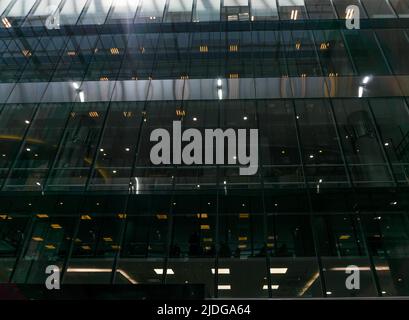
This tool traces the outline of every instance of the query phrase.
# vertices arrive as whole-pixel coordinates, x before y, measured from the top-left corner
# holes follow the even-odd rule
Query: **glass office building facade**
[[[47,265],[58,265],[62,271],[62,284],[205,285],[205,297],[234,298],[297,298],[409,296],[409,62],[409,0],[0,0],[0,284],[44,284]],[[255,176],[240,176],[238,165],[154,166],[150,160],[150,133],[157,128],[171,129],[173,121],[181,120],[183,128],[259,129],[259,169]],[[350,4],[360,7],[360,29],[349,30],[345,27],[346,7]],[[361,282],[359,291],[345,288],[346,268],[351,265],[359,266]]]

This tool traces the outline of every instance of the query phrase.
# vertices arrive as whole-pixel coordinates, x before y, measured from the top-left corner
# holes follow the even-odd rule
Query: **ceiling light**
[[[374,268],[378,271],[388,271],[390,270],[388,266],[377,266]],[[334,271],[345,271],[348,269],[344,267],[334,267],[329,270]],[[361,271],[371,271],[371,268],[369,267],[358,267],[358,270]]]
[[[371,79],[370,76],[365,76],[362,82],[363,84],[367,84],[370,80]]]
[[[37,214],[37,216],[36,214],[37,218],[44,219],[44,218],[48,218],[49,217],[48,214]]]
[[[218,268],[218,274],[230,274],[230,269],[228,268]],[[214,273],[215,275],[215,268],[213,268],[211,270],[213,275]]]
[[[200,52],[204,53],[208,52],[208,46],[206,45],[201,45],[199,48]]]
[[[327,295],[331,295],[333,293],[331,291],[327,291],[326,293]]]
[[[154,271],[156,274],[161,275],[163,274],[163,269],[156,269],[155,267]],[[166,274],[174,275],[174,273],[173,269],[167,269]]]
[[[32,53],[31,54],[30,50],[24,49],[23,51],[22,49],[22,54],[26,57],[31,57]]]
[[[83,91],[80,91],[79,94],[80,102],[83,103],[84,103],[85,99],[85,96]]]
[[[112,55],[118,55],[119,53],[119,49],[117,48],[111,48],[110,51]]]
[[[238,45],[229,45],[229,51],[232,52],[237,52],[238,50]]]
[[[222,89],[218,89],[218,96],[219,100],[222,100],[223,98],[223,93]]]
[[[81,220],[92,220],[92,218],[88,215],[81,215]]]
[[[358,97],[361,98],[363,96],[364,88],[363,86],[360,86],[358,92]]]
[[[218,290],[231,290],[231,285],[218,285]]]
[[[270,286],[272,290],[278,290],[279,289],[279,285],[272,285]],[[268,285],[263,285],[263,290],[267,290],[268,289]]]
[[[29,120],[25,120],[25,123],[28,124],[31,122]]]
[[[8,19],[6,18],[8,17],[4,17],[3,19],[2,17],[2,22],[6,29],[7,28],[11,28],[11,25]]]
[[[51,224],[51,228],[54,229],[62,229],[61,225],[57,224]]]
[[[270,268],[270,274],[286,274],[288,269],[289,268]]]
[[[297,20],[298,14],[298,10],[292,10],[291,13],[291,20]]]
[[[243,120],[248,120],[248,118],[249,117],[245,116],[244,115]]]

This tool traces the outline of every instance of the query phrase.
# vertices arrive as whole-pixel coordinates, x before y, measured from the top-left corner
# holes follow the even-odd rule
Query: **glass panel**
[[[77,21],[84,7],[87,2],[87,0],[77,0],[73,1],[66,1],[60,13],[60,25],[71,25],[76,24]]]
[[[391,8],[386,0],[361,0],[370,18],[391,18],[395,17],[395,16]]]
[[[0,3],[0,15],[2,15],[2,14],[6,9],[11,2],[13,0],[1,0]]]
[[[15,165],[16,168],[28,168],[32,169],[39,168],[49,168],[56,153],[59,141],[71,108],[70,104],[42,104],[39,108],[26,136],[20,153],[17,158],[17,161]]]
[[[81,22],[82,25],[89,24],[102,24],[105,22],[107,14],[111,7],[113,0],[91,0],[85,13],[82,15]]]
[[[343,148],[347,162],[351,165],[352,176],[356,183],[387,183],[391,178],[386,166],[385,161],[380,144],[377,137],[374,125],[371,119],[371,115],[367,105],[361,100],[349,99],[351,100],[339,100],[335,99],[333,102],[336,119],[338,124]]]
[[[73,233],[76,218],[46,218],[37,218],[34,224],[31,238],[24,256],[17,267],[16,272],[12,281],[19,283],[31,283],[44,284],[48,275],[45,272],[48,265],[56,265],[61,269],[68,253]]]
[[[328,0],[304,0],[307,8],[308,14],[310,19],[336,19],[336,16],[334,10],[330,1]]]
[[[343,162],[334,123],[332,118],[330,105],[321,100],[308,100],[306,101],[296,101],[297,122],[298,122],[302,148],[303,152],[304,162],[310,170],[308,170],[308,180],[315,184],[324,186],[328,183],[338,183],[346,180],[345,170],[337,170],[337,166],[327,166],[329,165],[337,165],[343,168]],[[326,165],[327,169],[323,170]]]
[[[374,261],[381,288],[382,295],[388,296],[392,295],[405,296],[409,294],[409,289],[406,283],[409,274],[408,270],[409,256],[409,222],[407,214],[377,214],[375,215],[369,215],[364,217],[363,222],[364,227],[369,249],[374,258]]]
[[[16,154],[19,150],[19,147],[25,132],[29,126],[32,118],[35,107],[33,104],[7,104],[4,108],[1,114],[0,121],[0,155],[1,153],[0,162],[0,167],[5,168],[9,167],[14,159]]]
[[[345,44],[348,46],[356,67],[359,73],[363,75],[370,75],[374,74],[385,75],[390,74],[386,64],[374,35],[373,31],[363,30],[359,30],[358,32],[354,30],[345,30],[344,32],[347,43]]]
[[[282,34],[285,47],[286,48],[287,64],[289,76],[307,77],[321,75],[321,72],[318,57],[313,52],[314,43],[312,37],[312,35],[309,30],[297,30],[293,31],[283,31]]]
[[[220,0],[197,0],[196,7],[196,9],[194,17],[194,21],[198,22],[203,21],[219,21],[220,19]]]
[[[277,5],[275,1],[256,0],[252,0],[251,3],[251,12],[252,20],[277,20],[278,18],[278,14]]]
[[[296,20],[307,19],[307,13],[306,13],[304,0],[278,0],[279,5],[280,19],[283,20]]]
[[[170,1],[165,21],[168,22],[191,22],[192,12],[193,0],[170,0]]]
[[[31,15],[31,17],[36,16],[47,16],[55,11],[58,7],[62,0],[42,0]]]
[[[346,8],[351,5],[355,5],[359,7],[360,9],[360,17],[363,18],[367,18],[365,11],[362,7],[359,0],[333,0],[333,3],[337,11],[339,19],[345,19],[346,17]]]
[[[17,255],[23,243],[26,236],[25,234],[26,226],[30,218],[24,218],[18,217],[18,218],[2,213],[0,216],[0,283],[8,283]]]
[[[117,0],[114,5],[114,7],[111,14],[110,15],[109,19],[108,19],[110,23],[114,22],[116,20],[124,19],[133,20],[135,16],[138,5],[140,0]]]
[[[399,17],[404,18],[405,18],[409,17],[409,3],[405,0],[389,0],[391,4],[392,4],[399,16]]]
[[[270,101],[259,101],[258,105],[259,123],[259,149],[261,160],[263,164],[265,184],[274,187],[275,185],[296,184],[303,181],[302,173],[299,164],[300,163],[298,146],[294,118],[295,120],[293,105],[291,102],[287,102],[276,100]]]
[[[409,74],[409,65],[405,56],[401,52],[409,52],[409,42],[404,30],[392,29],[387,30],[377,30],[376,32],[378,36],[380,42],[386,56],[389,64],[392,68],[395,74]]]
[[[119,243],[119,238],[121,226],[124,220],[117,217],[96,217],[90,213],[84,213],[81,217],[81,221],[78,233],[74,241],[74,247],[73,251],[64,281],[64,283],[109,283],[111,276],[113,265],[113,259],[120,248]]]
[[[370,103],[375,116],[382,140],[382,142],[390,160],[394,165],[394,169],[397,179],[405,184],[407,184],[409,174],[408,170],[409,160],[409,114],[407,105],[403,99],[371,99]]]
[[[282,39],[282,33],[277,31],[260,31],[252,30],[253,43],[258,46],[257,47],[259,54],[254,60],[254,66],[253,64],[254,74],[258,77],[280,77],[288,74],[287,68],[285,46]],[[277,87],[271,84],[266,84],[267,79],[261,79],[260,83],[265,84],[267,88],[268,93],[272,93],[272,87]],[[262,87],[259,84],[256,91],[263,93]]]
[[[96,167],[108,167],[112,168],[121,167],[131,167],[133,163],[135,153],[137,148],[138,136],[142,120],[142,114],[143,104],[127,103],[113,103],[111,106],[98,152]]]
[[[37,0],[17,0],[10,10],[7,14],[7,17],[25,17],[29,12],[32,8],[36,1]]]
[[[65,169],[70,168],[86,168],[91,166],[97,146],[99,135],[107,107],[107,104],[103,103],[80,103],[75,105],[70,114],[70,118],[63,136],[61,143],[62,148],[60,150],[57,158],[56,167]]]
[[[267,242],[268,252],[270,256],[270,265],[271,289],[273,297],[321,297],[321,290],[318,266],[316,261],[309,216],[298,215],[285,215],[269,214],[267,217]],[[287,200],[283,199],[274,199],[268,202],[275,212],[283,212],[289,210],[293,213],[295,208],[286,207],[291,204],[293,197],[289,196]],[[305,211],[306,203],[298,208]],[[303,199],[297,196],[297,199]]]
[[[341,35],[339,31],[333,30],[315,30],[314,33],[314,37],[316,42],[316,46],[323,71],[324,75],[331,77],[341,75],[353,75],[354,73],[352,65],[350,60],[343,40]]]
[[[162,20],[163,15],[166,2],[166,0],[152,0],[148,1],[142,1],[142,3],[140,11],[138,14],[136,22],[161,22]]]

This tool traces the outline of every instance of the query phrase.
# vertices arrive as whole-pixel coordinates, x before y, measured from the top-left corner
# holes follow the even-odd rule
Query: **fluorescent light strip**
[[[218,274],[230,274],[230,269],[228,268],[218,268]],[[215,275],[215,269],[213,268],[211,270],[213,275],[214,273]]]
[[[270,268],[270,274],[286,274],[288,269],[289,268]]]
[[[159,269],[154,269],[154,272],[159,275],[162,275],[163,273],[163,269],[161,269],[157,268]],[[174,273],[173,269],[167,269],[167,272],[165,273],[169,274],[174,275]]]
[[[231,290],[231,285],[218,285],[218,290]]]
[[[112,272],[112,269],[104,268],[69,268],[68,267],[67,272],[74,273],[108,273]],[[121,269],[119,269],[115,270],[119,273],[131,283],[134,284],[136,284],[139,283],[130,276],[125,271]]]
[[[391,269],[387,266],[378,266],[374,268],[378,271],[388,271]],[[343,267],[335,267],[330,269],[332,271],[346,271],[347,268]],[[369,271],[371,270],[370,267],[358,267],[358,270],[361,271]]]
[[[279,285],[272,285],[270,286],[272,290],[278,290],[279,289]],[[268,289],[268,285],[263,285],[263,290],[267,290]]]

